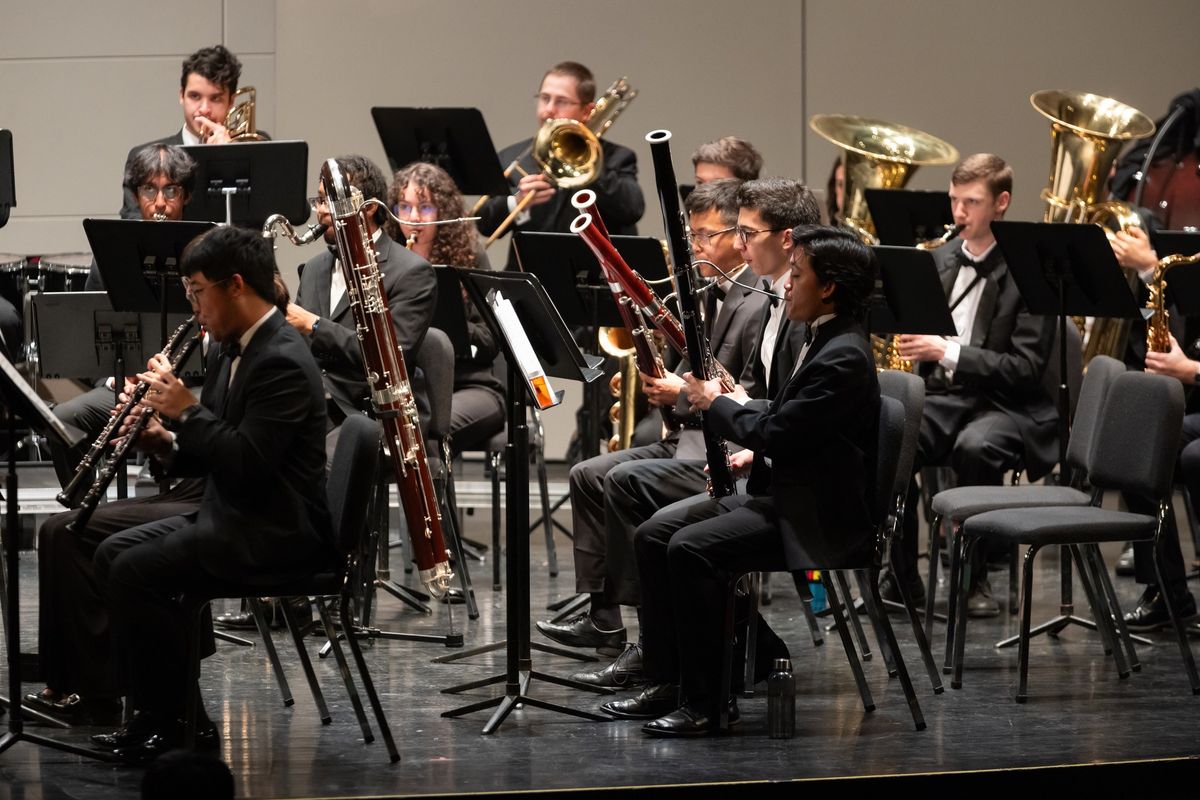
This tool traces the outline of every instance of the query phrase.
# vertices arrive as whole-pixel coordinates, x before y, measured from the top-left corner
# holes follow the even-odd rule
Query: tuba
[[[585,123],[572,119],[548,119],[538,132],[532,145],[532,157],[552,184],[561,189],[580,189],[592,183],[603,169],[603,153],[599,139],[638,94],[623,76],[615,81],[595,103]],[[529,203],[532,197],[527,195],[501,223],[487,240],[485,246],[489,245],[502,235]],[[518,164],[519,158],[505,170],[506,177],[515,169],[524,172]],[[474,208],[478,210],[485,198],[481,198]]]
[[[842,224],[857,232],[867,244],[878,244],[866,200],[866,188],[899,189],[905,186],[920,165],[951,165],[960,158],[957,149],[948,143],[932,135],[916,129],[875,119],[839,114],[818,114],[811,118],[809,124],[811,129],[841,149],[845,178]]]
[[[1040,196],[1047,203],[1044,222],[1101,224],[1111,232],[1143,225],[1133,207],[1125,202],[1104,200],[1108,177],[1125,143],[1153,135],[1155,123],[1142,112],[1114,99],[1090,93],[1044,90],[1032,94],[1029,101],[1038,112],[1050,120],[1052,144],[1049,183]],[[1075,319],[1085,336],[1083,359],[1085,365],[1097,354],[1119,357],[1124,348],[1130,321],[1119,319],[1094,319],[1089,330],[1082,319]],[[1132,291],[1138,278],[1130,272],[1128,277]]]

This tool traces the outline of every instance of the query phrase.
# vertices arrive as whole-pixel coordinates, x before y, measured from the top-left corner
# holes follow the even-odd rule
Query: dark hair
[[[865,314],[874,289],[877,266],[874,252],[863,243],[857,234],[846,229],[820,225],[803,225],[793,228],[792,239],[795,246],[804,251],[815,274],[822,283],[832,283],[836,286],[831,299],[839,314],[846,314],[861,320]]]
[[[596,94],[596,84],[592,72],[583,64],[573,61],[564,61],[556,64],[546,71],[542,79],[542,83],[550,74],[566,76],[574,78],[577,83],[576,93],[580,102],[585,105],[594,101]]]
[[[746,181],[758,179],[764,159],[749,142],[733,136],[726,136],[713,141],[701,144],[692,155],[693,167],[702,162],[715,164],[729,168],[737,179]]]
[[[406,187],[412,185],[428,197],[430,202],[437,208],[439,219],[452,219],[466,216],[462,196],[450,175],[436,165],[423,162],[415,162],[396,172],[388,194],[387,202],[394,213]],[[456,224],[436,227],[430,258],[430,263],[462,266],[476,266],[476,227],[472,224]],[[385,224],[385,230],[395,241],[403,241],[404,237],[399,225],[389,217]]]
[[[141,797],[145,800],[232,800],[235,795],[234,778],[228,766],[212,754],[180,749],[169,751],[153,761],[147,766],[141,782]]]
[[[738,206],[757,211],[772,229],[794,228],[799,225],[814,225],[820,223],[820,209],[814,195],[804,184],[786,178],[769,178],[749,181],[742,184],[738,192]]]
[[[181,255],[180,272],[187,277],[200,272],[213,283],[226,280],[239,273],[246,284],[261,298],[271,303],[276,303],[275,274],[275,259],[271,244],[257,231],[230,226],[223,226],[208,230],[188,244]]]
[[[337,157],[336,161],[341,172],[349,184],[359,189],[363,196],[364,201],[374,199],[386,202],[387,182],[384,174],[372,160],[362,155],[351,154]],[[387,217],[383,210],[376,208],[371,216],[377,225],[383,225]]]
[[[839,225],[841,221],[837,200],[837,172],[842,163],[841,157],[837,156],[831,168],[826,188],[826,205],[827,217],[830,225]]]
[[[955,168],[951,177],[952,184],[960,185],[983,179],[994,199],[1004,192],[1011,193],[1013,182],[1013,170],[1002,158],[993,154],[981,153],[966,157]]]
[[[738,198],[741,181],[736,179],[724,179],[697,185],[684,201],[685,210],[690,215],[712,210],[717,211],[724,225],[736,225],[739,206]]]
[[[227,90],[232,98],[237,89],[242,67],[240,62],[235,55],[220,44],[198,50],[185,59],[182,65],[181,80],[181,90],[186,88],[188,76],[193,73],[198,74],[215,85]]]
[[[150,182],[157,175],[162,174],[171,182],[181,185],[189,198],[193,191],[196,164],[186,151],[176,145],[153,143],[143,146],[136,150],[128,161],[123,183],[126,188],[136,193],[140,185]]]

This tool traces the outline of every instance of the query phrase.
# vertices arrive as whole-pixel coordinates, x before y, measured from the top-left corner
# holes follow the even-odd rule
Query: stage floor
[[[1015,704],[1017,649],[996,650],[993,643],[1017,631],[1017,617],[970,621],[963,689],[933,695],[905,620],[893,618],[929,727],[915,732],[899,683],[888,677],[878,652],[865,666],[878,710],[864,713],[839,640],[829,632],[822,647],[812,646],[793,588],[775,575],[773,601],[763,612],[790,645],[797,681],[797,736],[784,742],[767,739],[763,693],[740,701],[743,722],[731,736],[689,741],[649,740],[634,722],[592,723],[531,708],[516,710],[493,736],[480,736],[489,711],[454,720],[440,718],[441,712],[500,691],[497,686],[453,696],[439,693],[446,686],[503,672],[503,650],[444,666],[430,661],[451,651],[440,645],[380,640],[366,652],[402,755],[400,764],[389,764],[383,743],[364,744],[332,659],[315,661],[334,721],[322,727],[286,636],[276,636],[297,704],[285,709],[260,645],[248,648],[222,643],[204,666],[202,682],[207,706],[222,733],[222,756],[234,773],[240,798],[357,797],[669,785],[935,773],[1167,759],[1200,756],[1200,697],[1191,696],[1173,638],[1153,633],[1154,646],[1139,648],[1143,669],[1120,681],[1096,634],[1073,626],[1057,638],[1037,637],[1031,649],[1029,702]],[[0,798],[135,798],[142,770],[99,764],[21,743],[0,756]],[[504,592],[492,592],[490,552],[485,563],[471,562],[482,617],[468,623],[463,606],[454,606],[454,623],[472,648],[504,637]],[[534,619],[545,618],[545,603],[574,593],[570,541],[556,536],[561,574],[549,578],[541,532],[532,537],[531,581]],[[376,625],[403,632],[444,633],[449,620],[445,605],[426,617],[381,594]],[[1034,623],[1058,614],[1058,560],[1052,552],[1039,557],[1035,581]],[[22,553],[23,651],[36,651],[36,555]],[[599,697],[534,681],[532,696],[582,709],[598,709]],[[535,669],[564,677],[586,665],[534,652]],[[479,542],[490,540],[490,512],[481,508],[466,518],[466,534]],[[64,731],[31,724],[30,730],[84,745],[93,728]],[[1127,609],[1139,594],[1131,578],[1116,578],[1116,588]],[[1007,575],[992,577],[997,597],[1006,595]],[[940,665],[943,626],[938,625],[934,651]],[[1113,564],[1117,550],[1105,548],[1106,559]],[[322,639],[309,639],[314,655]],[[637,636],[631,613],[629,636]]]

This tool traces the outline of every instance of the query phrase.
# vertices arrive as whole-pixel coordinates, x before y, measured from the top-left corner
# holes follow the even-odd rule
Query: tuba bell
[[[1030,104],[1051,123],[1052,148],[1049,183],[1040,196],[1046,203],[1044,222],[1100,224],[1109,233],[1143,225],[1134,208],[1123,201],[1105,200],[1108,177],[1125,143],[1153,135],[1155,123],[1139,110],[1114,99],[1089,93],[1043,89],[1030,96]],[[1096,318],[1089,323],[1080,318],[1075,320],[1084,336],[1083,361],[1085,367],[1094,356],[1102,354],[1120,358],[1129,332],[1129,320]],[[1127,276],[1132,291],[1138,279],[1131,272]]]
[[[841,114],[818,114],[811,118],[809,124],[811,129],[841,149],[845,178],[842,224],[857,232],[867,244],[878,244],[866,200],[866,188],[890,189],[902,189],[921,165],[951,165],[960,158],[957,149],[939,138],[917,129],[880,120]]]

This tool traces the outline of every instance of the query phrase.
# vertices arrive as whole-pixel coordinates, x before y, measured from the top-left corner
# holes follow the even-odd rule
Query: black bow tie
[[[994,262],[990,255],[979,261],[975,261],[960,247],[956,252],[957,264],[961,267],[970,267],[976,270],[979,275],[986,276],[992,269]]]
[[[770,294],[769,302],[772,307],[776,306],[780,301],[780,297],[773,292],[771,280],[763,279],[762,284],[762,289]]]
[[[722,302],[726,299],[727,293],[725,288],[715,283],[711,285],[709,290],[716,300]]]
[[[224,345],[221,353],[222,357],[228,358],[232,361],[240,357],[242,350],[240,340]]]

